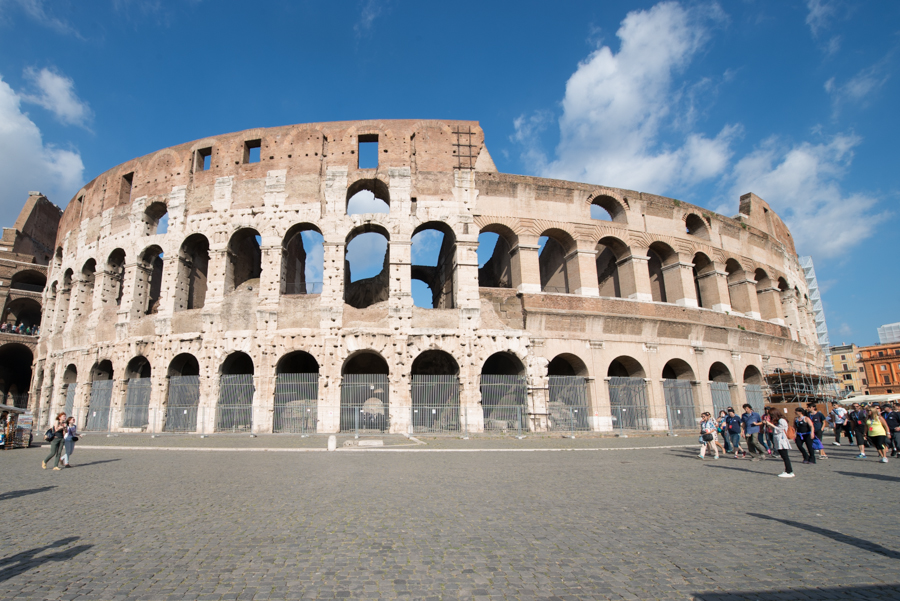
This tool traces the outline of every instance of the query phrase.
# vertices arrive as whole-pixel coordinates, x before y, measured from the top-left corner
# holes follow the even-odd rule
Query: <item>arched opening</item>
[[[157,235],[167,233],[168,227],[168,216],[166,204],[161,202],[153,202],[145,210],[144,215],[145,231],[145,235]]]
[[[192,354],[183,353],[176,356],[170,363],[167,371],[168,379],[168,386],[164,430],[168,432],[196,432],[200,392],[199,362]]]
[[[64,273],[60,290],[57,298],[56,317],[60,331],[64,328],[67,322],[71,296],[71,290],[74,273],[72,269],[67,269]]]
[[[322,290],[324,263],[324,239],[320,231],[315,226],[308,224],[297,224],[292,227],[285,236],[282,244],[281,293],[286,295],[305,294],[321,294]]]
[[[366,225],[354,229],[348,236],[346,244],[344,279],[344,302],[356,308],[361,309],[389,299],[389,234],[383,227],[372,225]]]
[[[779,277],[777,281],[778,287],[778,289],[782,292],[786,292],[790,290],[790,287],[787,281],[784,277]]]
[[[630,254],[630,249],[619,239],[612,237],[605,237],[599,241],[596,248],[597,252],[596,267],[598,278],[599,293],[601,297],[622,298],[623,294],[619,274],[618,263]]]
[[[209,241],[203,234],[193,234],[182,243],[179,255],[179,272],[177,277],[175,311],[204,308],[208,282],[209,250]]]
[[[591,219],[621,223],[627,223],[626,212],[621,203],[616,199],[607,195],[600,195],[595,197],[591,200],[590,213]]]
[[[655,302],[670,302],[669,298],[669,293],[665,275],[666,268],[678,261],[677,254],[671,247],[664,243],[660,242],[655,242],[648,248],[648,266],[652,299]]]
[[[640,362],[629,356],[619,356],[610,363],[607,372],[607,378],[610,402],[612,427],[621,432],[627,430],[648,430],[650,426],[650,419],[646,393],[646,373]]]
[[[687,234],[701,238],[705,240],[710,240],[709,228],[705,220],[701,217],[695,214],[688,214],[685,220]]]
[[[478,274],[480,287],[507,288],[515,287],[511,261],[511,249],[517,245],[517,237],[509,228],[499,225],[490,225],[483,228],[479,234],[477,255],[479,266]]]
[[[743,268],[737,260],[731,258],[726,261],[725,268],[727,275],[727,280],[729,295],[729,301],[733,310],[742,314],[747,315],[753,313],[751,302],[747,287],[747,276]]]
[[[683,359],[672,359],[665,364],[662,374],[663,379],[663,388],[666,406],[667,417],[670,430],[683,429],[692,429],[696,427],[698,420],[695,414],[695,407],[693,385],[695,378],[693,369]]]
[[[743,376],[745,394],[746,402],[752,406],[756,411],[760,411],[764,405],[764,398],[762,392],[763,376],[760,370],[756,366],[750,365],[745,368]]]
[[[459,367],[455,359],[446,352],[438,350],[426,350],[415,358],[411,370],[411,403],[412,407],[411,422],[415,433],[457,432],[463,430],[464,417],[460,413],[460,400]]]
[[[126,378],[128,379],[125,402],[123,410],[122,423],[122,428],[146,429],[149,425],[149,407],[152,388],[151,383],[151,364],[145,356],[138,356],[130,360],[126,368]]]
[[[78,316],[85,316],[91,314],[93,306],[93,297],[95,285],[96,273],[96,260],[90,259],[82,266],[76,310]]]
[[[727,366],[720,362],[714,362],[711,366],[708,374],[714,411],[714,415],[718,416],[719,412],[724,410],[733,405],[730,385],[733,381],[730,371]]]
[[[575,248],[575,241],[569,234],[561,230],[546,230],[539,239],[539,265],[542,291],[552,293],[569,293],[570,269],[577,269],[577,262],[569,260],[568,256]]]
[[[311,354],[303,351],[294,351],[282,357],[276,365],[276,381],[274,397],[273,431],[277,433],[293,433],[308,434],[317,432],[317,419],[319,364]]]
[[[780,320],[782,316],[780,294],[779,290],[765,270],[758,268],[755,272],[756,287],[761,319],[766,320]]]
[[[123,249],[118,248],[111,252],[107,259],[106,270],[105,287],[103,291],[103,302],[120,306],[123,293],[125,274],[125,267],[126,255]]]
[[[243,228],[236,231],[232,236],[228,245],[228,257],[226,275],[226,290],[231,291],[240,289],[259,291],[259,279],[261,275],[261,235],[253,228]]]
[[[216,407],[216,432],[252,432],[253,418],[252,413],[253,397],[255,389],[253,380],[254,370],[254,365],[250,356],[242,352],[233,352],[225,358],[220,368],[219,387],[219,398]]]
[[[62,384],[62,390],[64,398],[63,411],[69,416],[73,416],[75,399],[77,387],[77,370],[75,365],[71,364],[66,367],[63,375]],[[52,414],[49,420],[53,420]]]
[[[389,396],[388,364],[381,355],[373,351],[361,351],[350,356],[344,363],[342,370],[340,417],[340,432],[353,432],[357,436],[361,433],[384,433],[390,429],[390,405]]]
[[[4,332],[32,336],[36,335],[35,328],[41,325],[42,309],[40,304],[37,300],[30,298],[17,298],[7,304],[4,310],[1,322],[5,325]]]
[[[28,393],[31,385],[33,357],[32,351],[25,345],[17,343],[8,343],[0,346],[0,403],[6,403],[22,408],[27,407]]]
[[[9,284],[9,288],[15,290],[22,290],[34,292],[42,292],[46,284],[46,276],[40,272],[32,270],[26,270],[15,273],[11,278]]]
[[[548,391],[549,395],[548,408],[548,426],[551,431],[590,431],[588,388],[587,383],[588,370],[584,362],[575,355],[567,354],[562,354],[555,357],[548,365]]]
[[[428,222],[416,228],[411,240],[411,266],[412,294],[415,305],[422,308],[454,308],[456,264],[456,242],[454,233],[450,227],[440,222]]]
[[[112,393],[115,382],[113,378],[114,372],[111,360],[103,360],[94,364],[90,372],[91,382],[87,416],[84,422],[84,431],[108,431],[110,427],[110,421],[112,405]]]
[[[141,308],[145,314],[154,314],[158,313],[161,303],[163,268],[163,250],[158,246],[154,245],[146,249],[141,255],[136,288],[136,297]]]
[[[484,427],[486,431],[510,431],[516,433],[530,429],[527,408],[527,380],[525,366],[515,354],[508,352],[498,352],[488,357],[482,368],[480,380],[481,403],[484,415]]]
[[[696,253],[693,258],[693,279],[698,306],[704,308],[713,309],[718,302],[718,291],[716,279],[716,271],[715,266],[706,254],[702,253]]]
[[[348,215],[361,214],[390,213],[390,198],[388,186],[378,179],[365,179],[354,182],[348,189],[346,210]]]

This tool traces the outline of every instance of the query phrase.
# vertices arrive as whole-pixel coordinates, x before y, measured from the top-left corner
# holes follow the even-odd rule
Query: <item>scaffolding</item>
[[[826,369],[806,362],[788,360],[783,362],[773,363],[765,362],[763,392],[767,405],[776,405],[781,406],[796,405],[804,407],[809,403],[821,404],[827,407],[839,399],[840,395],[837,378],[827,373]]]

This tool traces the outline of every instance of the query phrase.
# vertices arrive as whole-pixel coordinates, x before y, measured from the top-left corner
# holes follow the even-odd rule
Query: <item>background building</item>
[[[857,363],[858,347],[853,343],[830,347],[830,360],[842,397],[853,396],[866,393],[866,386],[867,380],[863,365]]]
[[[900,391],[900,343],[892,343],[859,348],[860,361],[864,367],[866,376],[868,392],[871,395],[893,394]]]
[[[900,342],[900,322],[884,325],[878,328],[879,343],[883,344],[896,343]]]

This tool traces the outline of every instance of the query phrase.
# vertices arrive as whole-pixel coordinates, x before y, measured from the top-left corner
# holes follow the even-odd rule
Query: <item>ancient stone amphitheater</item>
[[[43,419],[64,408],[90,430],[172,432],[510,432],[649,430],[694,428],[701,410],[761,401],[762,373],[768,360],[822,363],[806,286],[788,229],[764,201],[750,193],[740,198],[739,215],[728,218],[678,200],[629,190],[496,172],[477,121],[397,121],[322,123],[253,130],[202,139],[131,160],[100,175],[78,192],[63,213],[44,298],[45,313],[31,396]],[[353,265],[353,261],[377,265],[371,274]]]

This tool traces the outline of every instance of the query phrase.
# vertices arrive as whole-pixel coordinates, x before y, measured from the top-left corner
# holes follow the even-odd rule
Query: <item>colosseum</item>
[[[251,130],[193,141],[128,161],[96,177],[76,194],[62,215],[43,299],[44,314],[29,402],[45,423],[57,409],[74,413],[87,430],[135,432],[454,433],[670,430],[695,428],[700,411],[747,402],[760,406],[765,365],[783,360],[822,365],[808,291],[789,230],[762,199],[749,193],[740,198],[738,215],[729,218],[688,203],[644,192],[497,172],[475,121],[380,120],[311,124]]]

